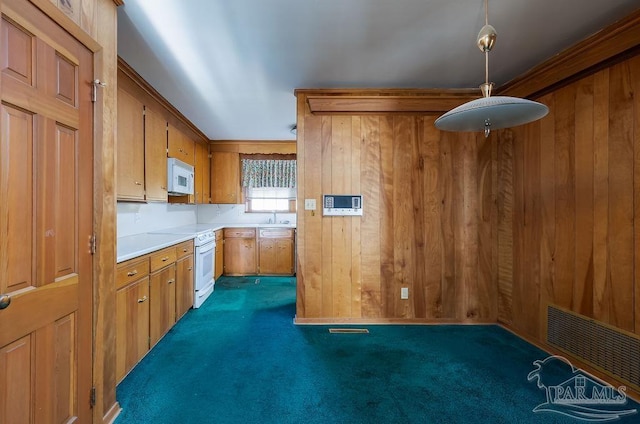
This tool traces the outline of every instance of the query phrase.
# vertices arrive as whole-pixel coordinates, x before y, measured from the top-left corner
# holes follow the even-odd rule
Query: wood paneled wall
[[[298,207],[297,322],[495,322],[497,314],[497,284],[493,276],[497,274],[496,224],[498,219],[494,196],[497,171],[497,149],[494,140],[471,134],[444,133],[436,130],[433,123],[437,114],[376,113],[372,114],[343,113],[332,115],[310,113],[306,95],[322,96],[320,91],[314,93],[298,92]],[[322,217],[322,194],[363,194],[363,217]],[[315,212],[304,210],[304,199],[315,199],[318,207]],[[409,300],[400,299],[401,286],[409,288]]]
[[[498,295],[498,318],[517,332],[544,343],[546,336],[546,305],[553,304],[622,329],[640,334],[640,254],[640,227],[634,224],[640,214],[640,55],[611,66],[537,99],[550,107],[550,115],[535,123],[501,132],[498,138],[499,198],[498,242],[499,256]]]

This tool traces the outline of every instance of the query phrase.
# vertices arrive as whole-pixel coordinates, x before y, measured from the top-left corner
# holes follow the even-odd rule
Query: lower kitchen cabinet
[[[256,228],[228,228],[224,230],[224,271],[225,275],[246,275],[257,274]]]
[[[290,275],[294,274],[294,230],[289,228],[261,228],[259,234],[259,266],[258,273],[262,275]]]
[[[116,315],[117,319],[116,328],[116,377],[119,382],[139,361],[147,353],[149,346],[149,277],[145,276],[137,281],[116,291]]]
[[[163,268],[150,274],[150,347],[153,347],[168,330],[172,327],[175,322],[176,314],[176,287],[175,283],[176,279],[176,270],[175,263]]]
[[[119,382],[149,350],[149,257],[143,257],[130,260],[117,265],[116,280],[116,375]]]
[[[194,265],[194,242],[190,240],[185,242],[118,264],[116,282],[116,378],[119,383],[127,374],[162,337],[193,305]]]

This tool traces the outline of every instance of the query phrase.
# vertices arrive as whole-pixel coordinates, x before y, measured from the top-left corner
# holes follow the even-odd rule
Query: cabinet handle
[[[137,270],[134,270],[129,272],[128,271],[127,276],[132,277],[130,276],[135,276],[138,272]]]
[[[183,248],[183,253],[187,253],[185,252],[189,251],[185,248]]]
[[[190,267],[189,266],[188,271],[192,271],[192,269],[194,268]]]
[[[166,191],[167,189],[167,187],[166,186],[162,186],[161,189]]]
[[[134,184],[140,186],[143,184],[137,181],[133,182],[136,183]]]
[[[148,299],[146,295],[144,296],[142,296],[144,297],[137,300],[138,303],[142,303],[146,301]]]
[[[164,257],[160,260],[163,262],[165,262],[170,258],[168,257]]]
[[[175,280],[173,279],[171,279],[166,282],[169,284],[171,284],[175,282]]]

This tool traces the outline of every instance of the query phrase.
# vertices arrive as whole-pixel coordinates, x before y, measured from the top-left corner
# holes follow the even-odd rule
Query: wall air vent
[[[637,336],[584,316],[548,305],[548,325],[547,340],[549,344],[556,347],[597,368],[635,388],[636,390],[640,389],[640,338]]]

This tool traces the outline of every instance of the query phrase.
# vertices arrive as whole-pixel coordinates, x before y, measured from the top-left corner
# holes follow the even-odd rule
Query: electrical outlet
[[[134,215],[134,223],[138,223],[141,219],[140,213],[138,212],[137,211]]]
[[[408,299],[409,297],[409,291],[408,287],[402,287],[401,290],[401,299]]]

